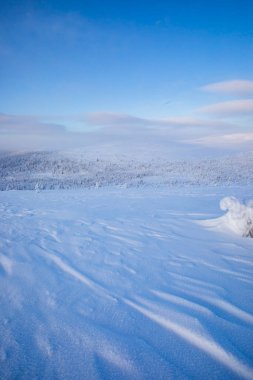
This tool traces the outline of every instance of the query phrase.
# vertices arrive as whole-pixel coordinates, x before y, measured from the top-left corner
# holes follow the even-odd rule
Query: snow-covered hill
[[[222,158],[201,160],[177,161],[167,160],[165,156],[146,159],[135,159],[130,156],[113,155],[100,157],[97,153],[92,154],[76,151],[78,152],[36,152],[8,154],[0,156],[0,190],[13,189],[50,189],[61,188],[98,187],[112,185],[138,186],[143,185],[165,184],[170,186],[187,185],[232,185],[236,184],[245,185],[253,183],[253,152]]]

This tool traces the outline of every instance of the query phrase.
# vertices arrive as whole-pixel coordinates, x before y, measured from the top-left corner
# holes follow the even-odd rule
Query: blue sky
[[[78,133],[105,131],[129,130],[130,134],[141,128],[144,137],[147,129],[158,132],[167,128],[169,139],[179,139],[183,136],[191,142],[216,144],[224,136],[224,145],[252,139],[253,93],[253,4],[251,0],[175,1],[100,1],[6,0],[0,5],[0,133],[5,145],[10,141],[20,141],[21,133],[35,135],[48,134],[54,136],[63,132]]]

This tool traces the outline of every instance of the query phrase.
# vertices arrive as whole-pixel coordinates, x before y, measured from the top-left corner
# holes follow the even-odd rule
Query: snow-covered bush
[[[227,211],[226,215],[225,215],[227,226],[236,233],[242,236],[249,237],[253,237],[253,201],[251,201],[246,204],[242,204],[239,200],[234,197],[224,197],[220,202],[220,207],[222,211]]]

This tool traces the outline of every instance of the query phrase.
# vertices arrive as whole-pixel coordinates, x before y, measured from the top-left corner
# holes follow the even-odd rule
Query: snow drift
[[[239,200],[234,197],[224,197],[220,202],[220,206],[221,210],[227,211],[226,215],[225,215],[224,219],[229,228],[239,235],[247,237],[253,237],[253,200],[249,201],[245,206],[245,204],[241,204]]]
[[[221,199],[220,204],[220,208],[222,211],[226,211],[226,214],[218,218],[210,220],[203,221],[200,223],[208,227],[221,230],[223,232],[227,232],[229,231],[243,237],[253,237],[253,199],[245,203],[245,204],[240,202],[236,197],[232,196],[228,196]]]

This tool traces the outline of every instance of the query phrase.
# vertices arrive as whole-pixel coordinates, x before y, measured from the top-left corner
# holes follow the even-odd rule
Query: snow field
[[[158,189],[122,189],[116,188],[68,191],[9,191],[0,193],[0,276],[1,288],[0,313],[1,319],[0,378],[5,379],[82,379],[215,379],[253,379],[253,241],[235,234],[221,222],[224,212],[219,209],[219,201],[229,194],[240,199],[246,190],[248,199],[252,198],[253,192],[246,188],[213,188],[174,190],[162,187]]]

